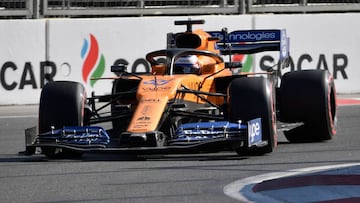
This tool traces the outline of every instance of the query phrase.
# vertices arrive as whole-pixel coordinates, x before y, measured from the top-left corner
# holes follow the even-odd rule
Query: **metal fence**
[[[163,15],[188,15],[221,14],[241,14],[264,13],[301,13],[324,12],[360,12],[360,0],[151,0],[59,0],[0,0],[0,18],[5,19],[18,18],[22,19],[27,18],[80,17],[101,17],[124,16],[140,16]]]
[[[34,16],[34,7],[33,0],[0,0],[0,17],[7,18],[33,18]]]
[[[117,16],[132,16],[155,15],[183,15],[206,14],[231,14],[238,13],[238,0],[157,0],[155,1],[143,0],[69,0],[50,0],[44,1],[43,8],[43,14],[46,16]]]
[[[312,13],[333,12],[360,12],[360,0],[248,0],[247,3],[248,13]]]

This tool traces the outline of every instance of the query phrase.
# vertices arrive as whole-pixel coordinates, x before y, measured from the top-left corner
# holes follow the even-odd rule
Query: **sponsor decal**
[[[170,82],[170,80],[166,80],[162,79],[157,80],[153,79],[153,80],[144,81],[144,84],[148,85],[149,84],[160,86],[164,85]]]
[[[248,123],[248,147],[256,145],[262,142],[262,133],[261,118],[257,118],[257,119],[250,120]]]
[[[248,41],[272,41],[279,40],[279,31],[235,31],[229,34],[229,40],[233,42]]]
[[[346,80],[348,79],[348,75],[346,71],[349,63],[348,55],[341,53],[332,54],[329,59],[329,55],[321,54],[317,56],[311,55],[307,53],[299,55],[299,58],[294,58],[290,56],[289,59],[289,66],[281,70],[280,65],[273,56],[269,55],[265,55],[260,58],[259,62],[259,66],[261,70],[265,71],[272,67],[278,66],[276,71],[279,71],[279,76],[286,72],[291,71],[303,70],[308,69],[320,69],[327,70],[332,73],[335,79],[339,79],[341,77]]]
[[[142,117],[137,118],[137,120],[146,121],[150,120],[150,117],[146,116],[142,116]]]
[[[252,55],[236,54],[232,56],[232,61],[237,62],[241,62],[242,64],[241,72],[251,72],[252,67],[253,63],[253,57]]]
[[[92,88],[97,81],[98,80],[91,80],[91,78],[97,78],[101,77],[104,73],[105,69],[105,59],[104,55],[99,52],[99,47],[98,42],[94,35],[90,34],[90,38],[88,39],[85,38],[83,44],[81,51],[81,58],[84,60],[82,68],[82,78],[85,83],[89,83]]]
[[[141,113],[145,115],[146,114],[148,113],[151,108],[151,106],[150,105],[146,105],[142,108]]]
[[[289,47],[290,39],[286,37],[286,30],[281,30],[281,34],[280,47],[280,59],[286,59],[289,55]]]
[[[280,40],[281,32],[280,30],[250,30],[246,31],[234,31],[228,34],[228,38],[226,41],[231,42],[246,42],[267,41],[276,41]],[[209,34],[220,39],[220,42],[225,42],[225,37],[224,33],[217,31],[210,31]]]
[[[223,136],[224,132],[225,131],[219,130],[205,130],[201,129],[199,130],[183,130],[182,133],[184,135],[204,135],[205,138],[206,136],[207,135],[211,135],[222,134]]]
[[[16,89],[22,90],[27,87],[34,89],[42,88],[45,85],[46,81],[53,81],[53,77],[56,75],[57,71],[56,64],[51,61],[41,61],[38,66],[34,66],[31,62],[25,62],[24,66],[20,66],[12,61],[6,61],[0,68],[0,83],[2,88],[8,91],[12,91]],[[37,78],[35,72],[34,74],[34,69],[40,69],[40,74]]]
[[[171,87],[158,87],[150,88],[152,87],[149,87],[145,88],[141,88],[145,91],[155,91],[153,90],[160,91],[166,91],[171,89]]]
[[[157,99],[154,98],[150,99],[142,99],[141,98],[140,103],[159,103],[160,101],[160,99]]]

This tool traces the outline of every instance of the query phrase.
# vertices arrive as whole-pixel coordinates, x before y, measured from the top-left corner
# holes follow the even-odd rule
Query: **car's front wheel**
[[[240,155],[261,155],[272,152],[277,143],[276,125],[275,127],[276,118],[272,84],[266,78],[260,77],[244,77],[242,78],[234,79],[231,83],[228,89],[229,119],[232,122],[236,122],[239,120],[247,122],[253,119],[259,118],[261,119],[262,137],[263,141],[267,142],[267,145],[259,147],[252,146],[250,149],[247,142],[241,147],[236,148],[235,151]]]
[[[86,98],[86,94],[85,89],[80,83],[67,81],[56,81],[47,83],[42,90],[40,99],[39,112],[39,133],[43,133],[51,131],[53,129],[57,129],[61,128],[65,126],[83,126],[84,118],[84,106]],[[56,158],[64,155],[65,154],[69,154],[78,156],[78,153],[71,152],[53,147],[43,147],[41,152],[50,158]]]

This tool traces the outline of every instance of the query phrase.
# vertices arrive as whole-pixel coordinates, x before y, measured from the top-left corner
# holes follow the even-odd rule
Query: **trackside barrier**
[[[166,33],[184,31],[185,27],[179,26],[174,26],[174,20],[183,20],[185,17],[126,17],[128,18],[80,19],[65,19],[15,20],[0,21],[1,32],[0,33],[0,105],[19,104],[35,104],[39,102],[41,89],[48,79],[53,80],[70,80],[84,83],[89,95],[93,90],[97,94],[109,93],[111,90],[112,80],[90,80],[94,77],[113,77],[109,67],[114,64],[128,62],[128,71],[149,71],[149,65],[144,59],[147,52],[166,47]],[[360,32],[357,28],[359,24],[360,14],[305,14],[297,15],[251,15],[229,16],[194,16],[193,19],[205,19],[206,24],[193,27],[215,31],[227,27],[230,32],[234,30],[265,29],[286,29],[287,35],[290,39],[290,67],[278,70],[282,73],[302,69],[328,69],[334,76],[338,93],[360,93],[360,86],[358,80],[360,76],[360,50],[357,43]],[[259,54],[234,56],[233,60],[241,61],[248,70],[257,71],[265,70],[269,67],[277,67],[278,52],[268,52]],[[257,35],[243,37],[261,37],[261,32]]]
[[[38,19],[42,18],[73,17],[93,17],[95,18],[121,16],[164,16],[169,15],[173,16],[182,15],[198,15],[235,14],[276,13],[311,13],[340,12],[360,12],[360,2],[353,0],[283,0],[204,0],[199,1],[179,0],[82,0],[0,0],[0,18],[10,19],[17,18],[23,19],[30,18]]]

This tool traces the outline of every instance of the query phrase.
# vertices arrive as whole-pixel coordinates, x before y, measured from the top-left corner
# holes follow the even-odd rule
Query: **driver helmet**
[[[175,61],[175,73],[186,73],[184,74],[190,73],[194,73],[198,74],[199,72],[200,66],[198,61],[198,57],[195,55],[189,55],[187,56],[183,56],[179,58]]]

